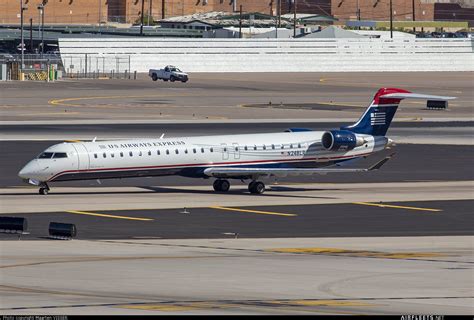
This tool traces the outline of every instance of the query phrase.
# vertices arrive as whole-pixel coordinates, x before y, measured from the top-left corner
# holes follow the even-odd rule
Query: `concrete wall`
[[[309,40],[299,39],[167,39],[160,38],[69,39],[59,39],[60,50],[66,69],[73,65],[75,72],[84,70],[86,53],[88,71],[128,70],[142,72],[147,72],[149,68],[159,68],[168,64],[175,65],[188,72],[335,72],[384,71],[474,71],[473,39],[467,39],[313,39]]]

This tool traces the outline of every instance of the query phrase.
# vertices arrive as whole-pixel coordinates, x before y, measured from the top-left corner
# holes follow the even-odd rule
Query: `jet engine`
[[[327,131],[323,133],[321,142],[323,146],[326,150],[336,151],[343,150],[351,150],[357,147],[362,145],[366,142],[365,139],[350,131],[344,130],[330,130],[332,131]]]

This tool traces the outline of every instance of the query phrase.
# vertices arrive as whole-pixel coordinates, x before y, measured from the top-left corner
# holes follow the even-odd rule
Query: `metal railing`
[[[62,54],[62,59],[66,76],[70,78],[98,78],[121,79],[136,79],[136,71],[131,69],[131,55],[112,55],[90,54]]]

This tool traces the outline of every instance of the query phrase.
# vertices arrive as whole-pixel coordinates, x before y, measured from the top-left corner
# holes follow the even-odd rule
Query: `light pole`
[[[141,17],[140,32],[140,36],[143,36],[143,32],[144,16],[144,0],[142,0],[141,11]]]
[[[21,40],[20,47],[21,45],[20,51],[21,49],[21,69],[23,72],[24,66],[24,36],[23,32],[24,30],[23,26],[24,22],[24,10],[26,10],[26,7],[23,6],[23,0],[20,0],[20,6],[21,14],[20,12],[21,26]]]
[[[293,12],[294,20],[293,18],[294,26],[294,38],[296,38],[296,21],[297,17],[296,13],[297,7],[296,9],[297,4],[297,0],[293,0]]]
[[[150,19],[154,19],[152,17],[152,9],[153,1],[151,0],[149,0],[149,5],[148,18],[147,25],[150,26]]]
[[[357,8],[356,10],[357,20],[360,21],[361,19],[361,13],[360,9],[359,0],[357,0],[356,4]],[[361,30],[361,27],[359,23],[358,29]]]
[[[392,4],[392,0],[390,0],[390,36],[392,40],[393,38],[393,15]]]
[[[41,58],[43,57],[44,49],[44,6],[45,8],[44,4],[41,3],[37,8],[38,8],[40,16],[41,30]]]
[[[101,4],[101,0],[98,0],[98,21],[99,31],[100,33],[101,21],[102,11]]]

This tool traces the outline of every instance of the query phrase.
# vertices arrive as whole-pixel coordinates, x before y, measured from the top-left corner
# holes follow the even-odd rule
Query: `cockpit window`
[[[51,159],[53,155],[53,153],[51,152],[45,152],[41,153],[38,157],[40,159]]]
[[[55,158],[67,158],[67,153],[57,152],[55,152],[53,158],[57,159]]]

